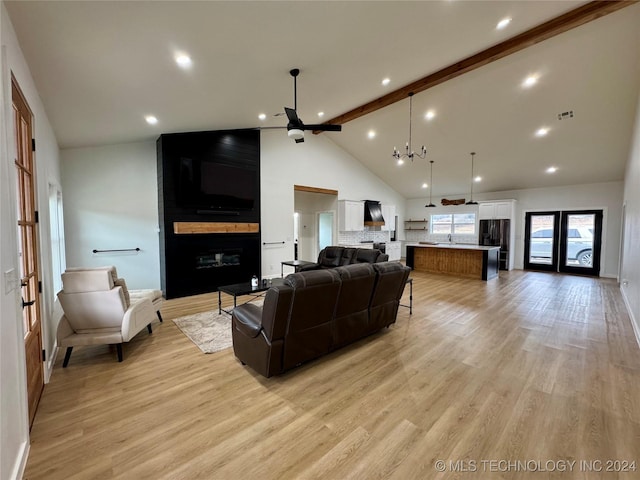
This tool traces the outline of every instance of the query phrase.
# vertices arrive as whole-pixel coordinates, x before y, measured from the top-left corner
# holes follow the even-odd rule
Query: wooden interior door
[[[22,289],[23,322],[28,394],[29,424],[32,425],[40,398],[44,387],[40,295],[40,285],[38,271],[37,225],[35,168],[32,139],[32,114],[24,97],[16,81],[12,77],[12,97],[16,146],[16,156],[15,161],[18,199],[18,208],[17,212],[20,262],[20,273]]]

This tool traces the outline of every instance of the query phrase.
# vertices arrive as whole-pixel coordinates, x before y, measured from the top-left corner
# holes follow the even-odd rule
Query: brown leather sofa
[[[366,263],[295,273],[286,277],[284,284],[272,287],[266,292],[263,307],[252,304],[245,304],[235,308],[232,315],[232,333],[234,352],[238,359],[265,377],[280,374],[299,365],[373,333],[395,322],[401,297],[411,269],[397,262]]]
[[[376,263],[388,261],[388,255],[383,253],[379,249],[357,248],[334,246],[328,246],[320,251],[317,262],[299,269],[299,271],[304,271],[331,268],[352,264],[367,263]]]

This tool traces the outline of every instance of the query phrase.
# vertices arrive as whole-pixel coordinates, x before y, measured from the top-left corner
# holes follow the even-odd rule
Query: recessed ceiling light
[[[542,127],[537,130],[535,134],[538,137],[542,137],[547,135],[549,131],[549,128],[545,127]]]
[[[265,120],[266,118],[266,114],[262,113],[261,112],[258,116],[259,119],[261,120]]]
[[[388,78],[384,78],[381,83],[382,83],[383,86],[385,86],[389,85],[390,81],[390,79]]]
[[[546,171],[548,173],[555,173],[557,171],[557,167],[552,167],[554,166],[547,168]]]
[[[398,159],[397,161],[397,165],[400,166],[404,164],[404,160],[402,159]]]
[[[376,134],[377,133],[373,130],[370,130],[368,133],[368,138],[371,139],[375,138]]]
[[[188,55],[184,54],[178,54],[175,56],[175,60],[179,67],[185,69],[190,68],[192,65],[192,61],[190,57]]]
[[[146,122],[151,125],[154,125],[158,123],[158,119],[154,116],[152,115],[148,115],[144,117]]]
[[[522,87],[525,88],[529,88],[536,84],[539,78],[535,75],[531,75],[527,77],[526,77],[524,81],[522,83]]]
[[[496,27],[499,30],[504,29],[512,20],[510,17],[506,17],[501,20],[498,23]]]
[[[430,110],[426,112],[425,117],[426,120],[430,120],[434,118],[435,116],[436,115],[434,110]]]
[[[482,181],[482,177],[480,176],[476,176],[474,179],[475,182],[480,182]]]
[[[428,184],[427,183],[423,183],[422,186],[423,190],[424,189],[428,188]]]
[[[322,111],[318,112],[318,117],[322,117],[324,116],[324,112]]]

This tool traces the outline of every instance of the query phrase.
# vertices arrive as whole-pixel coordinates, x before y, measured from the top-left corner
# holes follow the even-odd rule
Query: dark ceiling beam
[[[608,1],[592,1],[489,48],[446,67],[385,95],[329,120],[323,123],[330,124],[343,124],[388,106],[406,98],[410,92],[418,93],[457,77],[555,36],[614,12],[628,6],[638,3],[638,0],[610,0]],[[322,133],[314,130],[314,134]]]

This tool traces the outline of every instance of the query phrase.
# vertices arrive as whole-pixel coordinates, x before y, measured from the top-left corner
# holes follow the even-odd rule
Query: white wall
[[[640,344],[640,249],[636,243],[640,237],[640,97],[637,106],[633,140],[627,165],[625,178],[624,191],[625,218],[623,227],[624,235],[622,249],[622,265],[620,277],[622,293],[626,303],[639,344]]]
[[[283,246],[264,246],[262,253],[262,275],[269,276],[280,274],[280,261],[293,259],[293,240],[294,184],[338,190],[338,198],[353,200],[373,199],[396,206],[399,219],[403,221],[405,199],[370,171],[361,163],[323,135],[306,134],[304,143],[296,144],[279,130],[261,132],[261,216],[262,242],[286,241]]]
[[[525,212],[552,210],[576,210],[603,209],[603,236],[601,266],[601,276],[616,278],[618,274],[621,219],[623,196],[623,182],[608,182],[595,184],[518,190],[478,194],[474,194],[475,200],[493,200],[516,199],[516,213],[515,232],[516,236],[515,255],[515,268],[523,269]],[[407,217],[420,218],[435,213],[463,212],[472,209],[477,213],[478,206],[437,207],[426,210],[424,200],[408,200],[406,213]],[[438,205],[441,199],[434,199],[433,203]],[[450,194],[449,197],[457,198]]]
[[[86,266],[115,265],[130,288],[160,288],[158,225],[156,149],[154,141],[87,148],[68,149],[61,151],[65,215],[66,256],[68,266]],[[397,214],[402,218],[405,199],[325,136],[308,134],[304,144],[294,144],[281,130],[261,132],[261,214],[262,242],[286,242],[281,244],[263,246],[262,259],[262,276],[280,276],[280,261],[293,259],[294,251],[293,240],[294,184],[339,190],[339,199],[357,199],[372,198],[397,206]],[[143,251],[138,254],[92,254],[93,249],[116,249],[140,247]]]
[[[115,265],[120,276],[125,279],[130,289],[151,288],[160,289],[160,270],[159,253],[157,171],[155,142],[141,142],[88,148],[66,149],[61,151],[64,200],[67,267],[92,267],[106,265]],[[91,253],[95,250],[137,248],[142,250],[138,252]]]
[[[34,115],[34,135],[37,147],[36,156],[37,205],[40,216],[39,228],[40,264],[41,281],[43,282],[42,311],[43,346],[47,351],[48,360],[45,364],[45,380],[49,378],[52,365],[57,319],[54,315],[52,265],[48,203],[48,184],[60,185],[59,153],[56,139],[45,112],[6,10],[2,3],[0,15],[0,28],[2,69],[0,79],[0,274],[0,386],[0,479],[20,478],[28,454],[28,414],[26,396],[26,379],[19,282],[17,278],[20,271],[18,256],[16,218],[17,201],[15,189],[15,168],[13,162],[15,154],[11,100],[11,73],[13,73]],[[7,271],[13,271],[14,275],[4,276]]]

